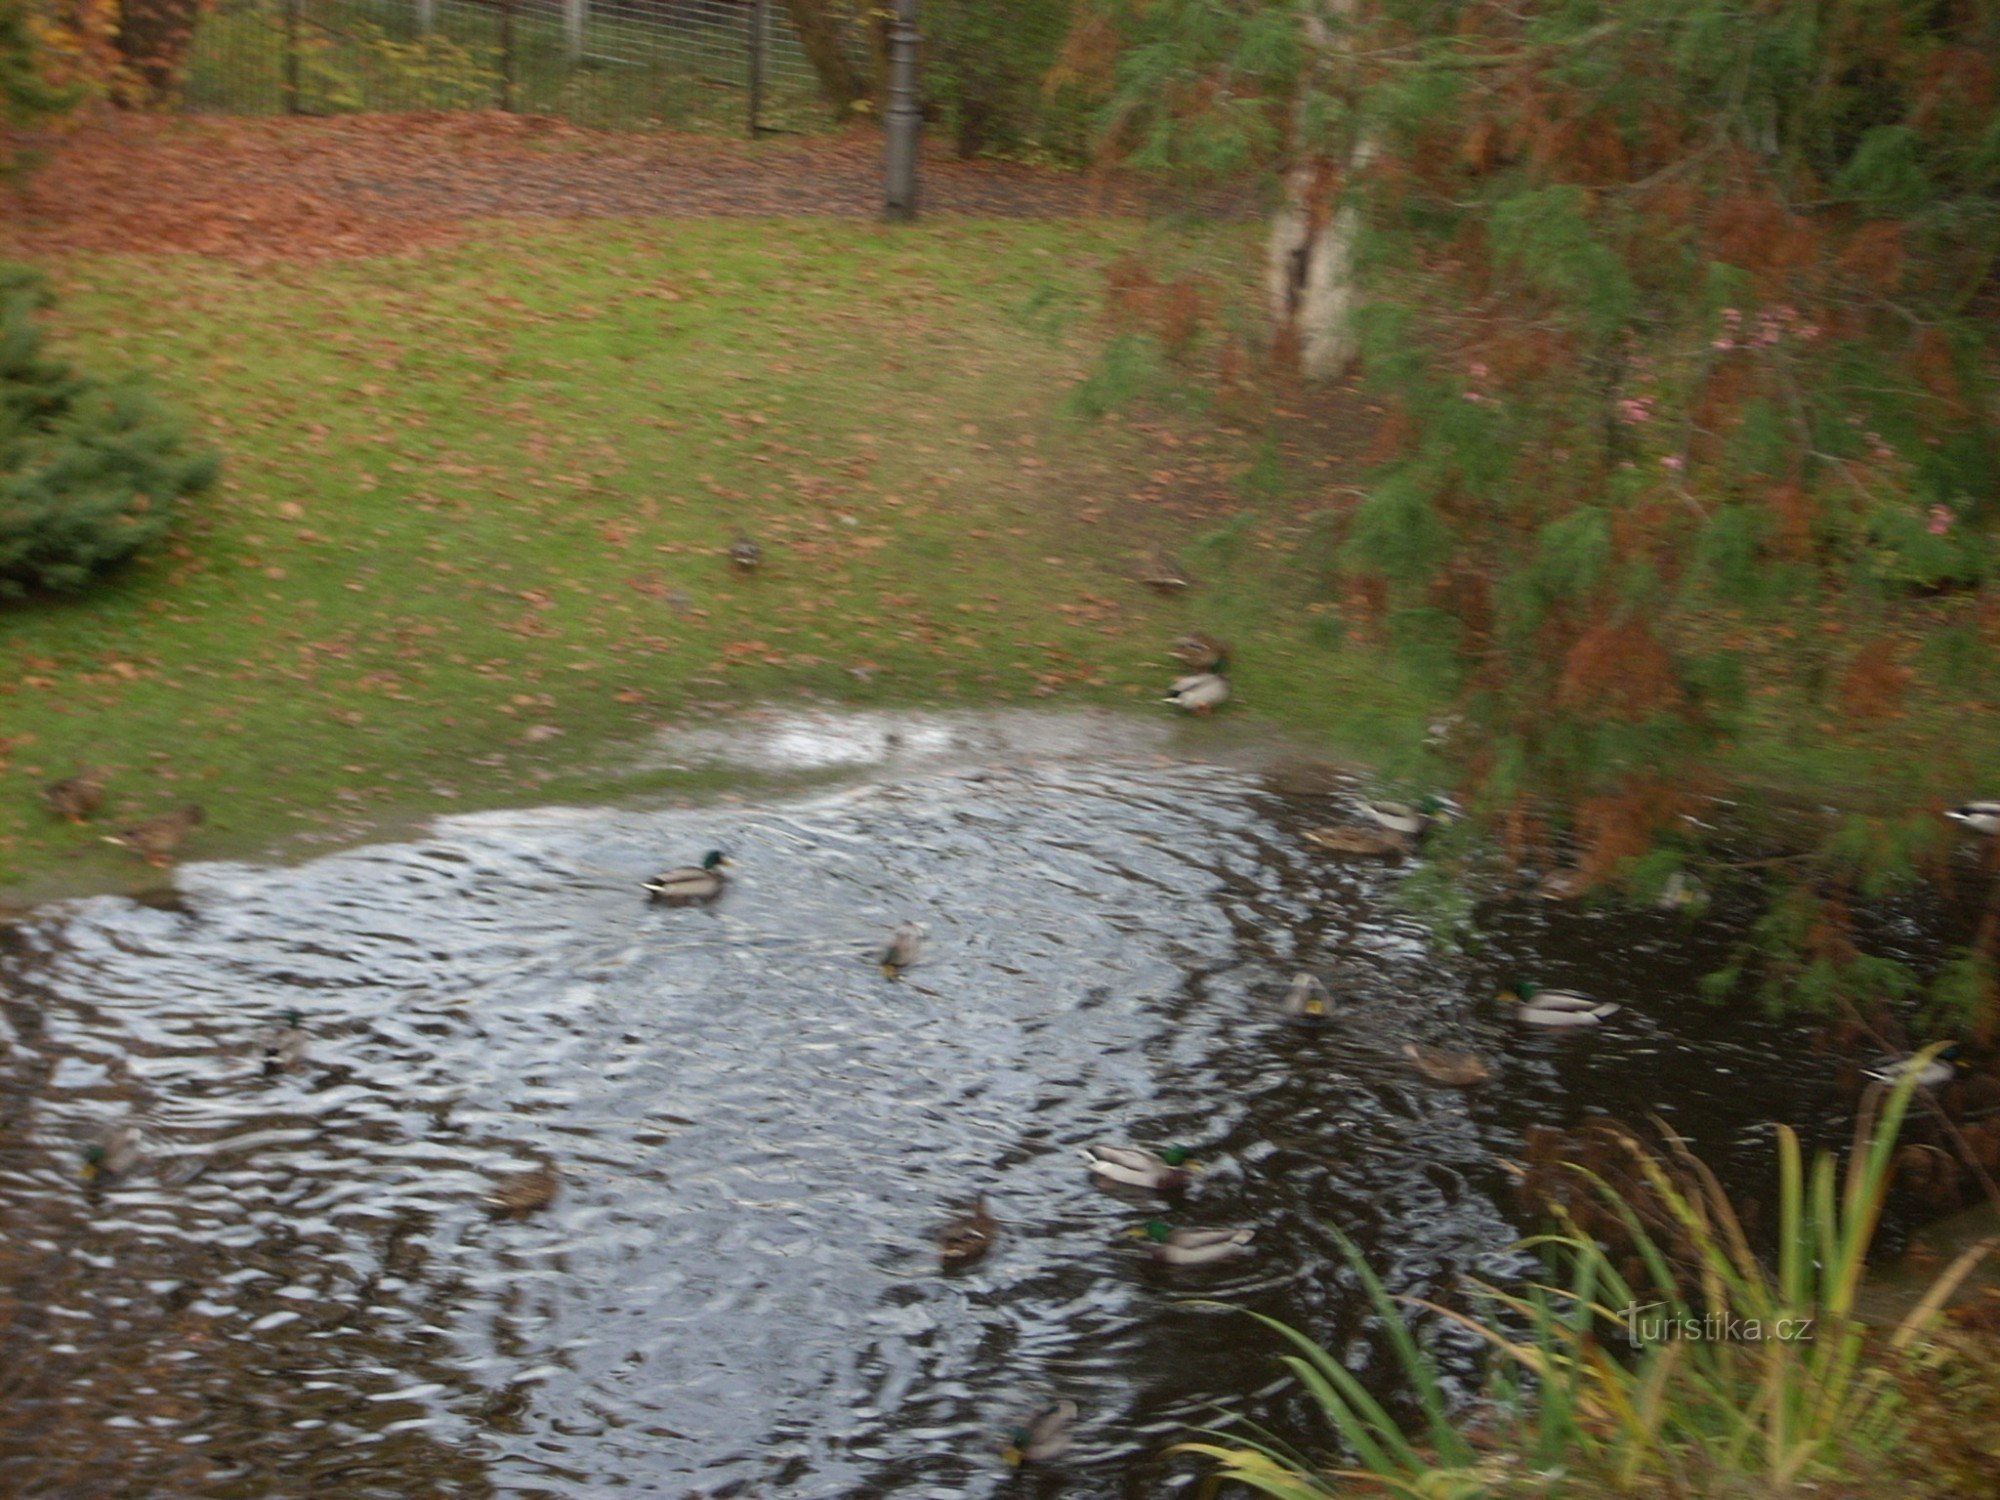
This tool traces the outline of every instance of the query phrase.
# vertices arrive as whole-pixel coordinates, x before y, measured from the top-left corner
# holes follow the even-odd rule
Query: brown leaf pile
[[[881,146],[873,131],[752,143],[709,136],[606,134],[547,118],[492,112],[250,119],[114,115],[89,118],[62,132],[11,141],[38,154],[42,164],[12,189],[0,188],[0,238],[16,253],[104,250],[190,252],[250,260],[320,260],[399,253],[451,241],[467,219],[488,217],[797,216],[875,217],[881,206]],[[922,192],[926,211],[1031,218],[1133,212],[1142,206],[1142,190],[1132,180],[990,162],[958,162],[939,154],[924,162]]]

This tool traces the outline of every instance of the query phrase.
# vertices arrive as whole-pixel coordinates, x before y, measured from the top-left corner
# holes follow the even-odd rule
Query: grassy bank
[[[193,511],[176,545],[84,599],[0,611],[1,879],[15,895],[144,877],[135,860],[39,807],[38,783],[91,763],[113,771],[106,825],[199,798],[210,813],[193,855],[335,840],[431,811],[686,785],[670,775],[627,776],[620,747],[672,722],[758,701],[884,704],[1151,700],[1165,680],[1164,642],[1191,621],[1258,638],[1238,674],[1245,705],[1349,723],[1343,742],[1361,751],[1405,742],[1422,709],[1330,650],[1304,578],[1270,570],[1287,538],[1228,520],[1243,498],[1270,490],[1271,462],[1247,431],[1214,427],[1170,400],[1155,421],[1073,416],[1075,386],[1118,399],[1151,387],[1103,364],[1102,269],[1143,233],[1133,225],[932,224],[901,234],[856,224],[605,223],[485,230],[467,247],[410,258],[254,269],[194,258],[102,257],[59,267],[58,345],[91,366],[148,368],[227,453],[226,481]],[[1164,601],[1133,584],[1134,558],[1156,542],[1180,548],[1220,586]],[[757,575],[735,577],[723,552],[740,530],[766,549]],[[1228,259],[1232,232],[1173,251]]]
[[[176,545],[81,600],[0,608],[0,880],[5,899],[149,879],[130,856],[48,816],[36,788],[85,764],[112,770],[106,825],[198,799],[210,813],[191,854],[310,849],[447,809],[703,787],[701,777],[634,770],[629,747],[671,725],[757,703],[925,704],[1122,703],[1156,714],[1172,634],[1199,625],[1236,643],[1234,717],[1258,716],[1397,779],[1414,772],[1443,683],[1414,679],[1343,602],[1332,562],[1370,435],[1361,404],[1219,388],[1213,355],[1232,306],[1254,303],[1252,230],[955,220],[894,232],[855,223],[712,221],[486,226],[463,246],[405,257],[255,269],[197,257],[85,256],[51,267],[62,295],[53,330],[62,351],[97,369],[147,368],[228,456],[224,484],[192,511]],[[1845,710],[1845,642],[1881,630],[1880,603],[1858,598],[1850,618],[1726,621],[1754,666],[1751,719],[1725,770],[1738,783],[1888,811],[1980,793],[2000,778],[2000,731],[1980,600],[1971,594],[1905,605],[1909,659],[1945,652],[1958,666],[1907,683],[1892,712]],[[1135,257],[1165,277],[1192,265],[1204,275],[1204,353],[1179,370],[1105,321],[1107,272]],[[1133,583],[1137,560],[1160,544],[1175,549],[1202,586],[1164,600]],[[739,530],[766,549],[759,574],[735,577],[724,553]]]

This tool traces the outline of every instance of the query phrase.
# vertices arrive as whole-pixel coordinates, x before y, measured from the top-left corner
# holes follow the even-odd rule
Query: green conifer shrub
[[[188,439],[184,424],[132,379],[106,381],[84,375],[46,354],[35,314],[49,300],[39,277],[22,267],[0,267],[0,598],[18,597],[32,590],[72,593],[165,534],[181,501],[209,486],[218,471],[217,455]]]

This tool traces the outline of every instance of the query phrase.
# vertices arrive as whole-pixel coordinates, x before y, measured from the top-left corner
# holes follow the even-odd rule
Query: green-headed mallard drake
[[[1176,637],[1170,650],[1175,659],[1192,673],[1220,673],[1227,669],[1230,650],[1227,644],[1212,636],[1202,632],[1189,632]]]
[[[1918,1053],[1891,1055],[1876,1059],[1863,1068],[1862,1076],[1869,1081],[1892,1086],[1906,1073],[1914,1071],[1916,1075],[1916,1088],[1932,1091],[1942,1087],[1956,1076],[1957,1064],[1962,1048],[1955,1043],[1946,1047],[1931,1059],[1921,1061]]]
[[[1974,800],[1948,810],[1943,814],[1946,818],[1973,832],[1988,836],[2000,835],[2000,800]]]
[[[1158,1193],[1173,1193],[1185,1189],[1191,1179],[1188,1150],[1177,1145],[1157,1154],[1142,1148],[1098,1144],[1083,1148],[1092,1174],[1108,1182],[1145,1189]]]
[[[1076,1403],[1065,1399],[1052,1402],[1029,1415],[1012,1428],[1002,1458],[1011,1467],[1025,1463],[1051,1461],[1067,1451],[1071,1443],[1070,1429],[1078,1414]]]
[[[1526,983],[1508,985],[1499,996],[1500,1000],[1513,1006],[1515,1018],[1522,1024],[1554,1028],[1569,1028],[1596,1025],[1623,1008],[1618,1003],[1601,1001],[1577,991],[1561,989],[1543,989]]]
[[[1163,594],[1178,594],[1189,588],[1193,581],[1187,569],[1171,554],[1163,550],[1154,550],[1144,559],[1136,576],[1138,582]]]
[[[1430,1081],[1448,1087],[1466,1088],[1476,1086],[1489,1076],[1489,1066],[1475,1054],[1436,1049],[1406,1042],[1401,1050],[1417,1072]]]
[[[92,767],[48,784],[43,789],[43,799],[52,812],[73,824],[84,823],[102,804],[108,773],[101,768]]]
[[[1407,853],[1413,848],[1415,841],[1413,837],[1383,828],[1366,828],[1356,825],[1330,825],[1305,831],[1302,839],[1317,850],[1337,855],[1371,857],[1389,856]]]
[[[1183,677],[1175,681],[1170,692],[1163,700],[1185,711],[1205,717],[1229,699],[1231,692],[1228,680],[1216,672],[1204,672]]]
[[[667,870],[646,883],[644,887],[651,902],[673,906],[682,906],[712,902],[722,893],[728,880],[723,870],[729,861],[721,850],[710,850],[698,866],[682,866]]]
[[[728,549],[728,555],[735,570],[742,574],[753,574],[761,565],[763,554],[761,546],[746,535],[739,533],[733,540]]]
[[[260,1039],[263,1070],[267,1075],[295,1071],[303,1065],[309,1051],[310,1037],[303,1027],[303,1015],[296,1009],[287,1009],[281,1013],[278,1023],[267,1030]]]
[[[920,923],[905,922],[896,927],[879,953],[876,961],[884,977],[898,979],[904,970],[915,965],[921,958],[924,946],[925,930]]]
[[[560,1174],[554,1164],[545,1164],[531,1171],[506,1177],[495,1182],[484,1200],[490,1212],[497,1217],[522,1217],[548,1207],[556,1197],[560,1184]]]
[[[1316,1020],[1325,1019],[1329,1010],[1329,996],[1326,986],[1314,975],[1302,972],[1294,976],[1287,988],[1281,1003],[1284,1014],[1299,1019]]]
[[[1156,1220],[1147,1224],[1142,1231],[1153,1259],[1170,1266],[1189,1267],[1216,1264],[1246,1254],[1256,1231],[1248,1227],[1204,1228],[1172,1228],[1164,1222]]]
[[[1415,805],[1389,800],[1371,800],[1362,804],[1367,816],[1382,829],[1413,841],[1421,838],[1435,823],[1455,821],[1460,814],[1456,806],[1450,800],[1433,794],[1425,796]]]
[[[971,1265],[985,1255],[997,1237],[998,1223],[989,1212],[986,1195],[981,1195],[968,1212],[959,1215],[947,1222],[938,1235],[939,1255],[943,1268],[949,1270]]]
[[[106,838],[106,842],[122,845],[139,854],[153,867],[163,867],[169,863],[173,852],[191,831],[203,822],[204,812],[200,805],[190,804],[176,811],[146,820]]]
[[[85,1183],[96,1183],[127,1175],[144,1163],[146,1156],[142,1135],[135,1127],[127,1125],[102,1129],[84,1148],[79,1172]]]

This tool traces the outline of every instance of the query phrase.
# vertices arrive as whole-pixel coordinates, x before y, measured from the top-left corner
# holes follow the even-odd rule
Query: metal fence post
[[[284,71],[284,91],[287,114],[301,114],[300,82],[300,16],[302,0],[287,0],[284,26],[285,48]]]
[[[516,59],[514,17],[514,0],[500,0],[500,48],[501,52],[500,109],[511,112],[516,108],[515,89]]]
[[[581,62],[584,55],[588,0],[563,0],[563,17],[566,48],[570,62],[573,66]]]
[[[436,0],[416,0],[415,12],[416,24],[422,32],[429,33],[435,29],[435,14]]]
[[[890,24],[890,74],[889,99],[885,114],[885,217],[897,220],[915,219],[917,211],[917,146],[921,115],[917,98],[917,61],[919,38],[917,23],[917,0],[895,0],[894,16]]]
[[[764,85],[766,0],[752,0],[747,9],[748,47],[748,134],[754,140],[760,131]]]

